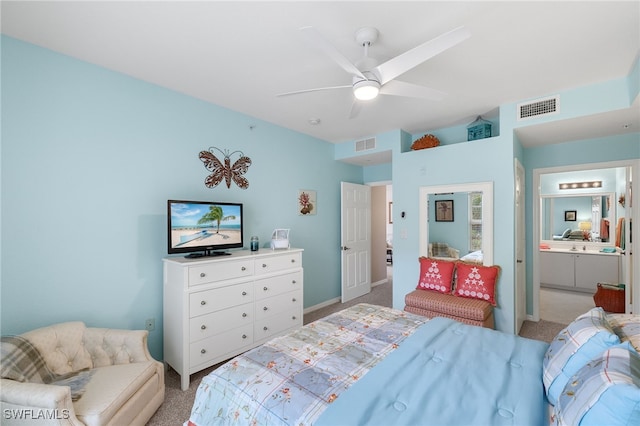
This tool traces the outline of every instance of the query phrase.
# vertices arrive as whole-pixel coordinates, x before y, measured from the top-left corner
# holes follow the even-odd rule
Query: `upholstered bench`
[[[483,300],[456,296],[452,294],[417,289],[405,295],[405,311],[431,318],[438,316],[450,318],[468,324],[494,329],[494,323],[493,306],[488,302]]]

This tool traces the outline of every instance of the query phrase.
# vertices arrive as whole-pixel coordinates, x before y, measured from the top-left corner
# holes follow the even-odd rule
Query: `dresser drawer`
[[[262,279],[255,281],[255,299],[259,300],[302,288],[303,274],[302,270],[294,273],[280,275]]]
[[[256,342],[268,339],[289,329],[301,326],[303,322],[302,319],[302,306],[298,308],[294,308],[284,312],[260,320],[256,320],[254,331],[254,341]]]
[[[189,317],[192,318],[224,309],[254,301],[253,300],[253,282],[249,282],[228,286],[189,294]]]
[[[253,315],[254,303],[245,304],[203,315],[190,319],[190,342],[193,342],[216,335],[230,329],[253,323]]]
[[[253,344],[253,326],[250,324],[234,329],[200,341],[190,344],[190,365],[194,366],[205,363],[226,354],[235,352],[242,347]]]
[[[260,300],[255,303],[255,317],[256,321],[260,320],[278,313],[290,311],[292,309],[297,309],[302,307],[302,290],[286,293]]]
[[[205,265],[195,266],[190,266],[188,274],[189,278],[189,286],[193,286],[230,279],[252,276],[254,271],[254,263],[253,259],[243,259],[225,262],[216,262]]]
[[[257,275],[289,269],[302,267],[301,253],[297,252],[298,253],[290,253],[267,257],[255,260],[255,274]]]

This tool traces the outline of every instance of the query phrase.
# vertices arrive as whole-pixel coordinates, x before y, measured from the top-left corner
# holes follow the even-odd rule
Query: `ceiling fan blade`
[[[358,116],[362,108],[362,103],[357,101],[358,100],[354,99],[350,112],[349,117],[349,119],[352,119]]]
[[[313,27],[308,26],[300,28],[300,29],[310,42],[325,53],[346,71],[351,74],[358,76],[365,80],[368,80],[356,66],[343,55],[332,45],[322,37],[320,33]]]
[[[380,94],[389,95],[435,100],[441,100],[445,98],[447,94],[444,92],[426,87],[396,80],[393,80],[381,87]]]
[[[459,27],[422,44],[379,65],[374,69],[380,77],[380,83],[384,85],[386,83],[442,52],[460,43],[470,37],[470,31],[464,27]]]
[[[326,90],[340,89],[347,88],[351,89],[354,87],[351,85],[342,85],[340,86],[336,86],[317,88],[300,90],[278,94],[276,95],[277,97],[281,97],[299,94]]]

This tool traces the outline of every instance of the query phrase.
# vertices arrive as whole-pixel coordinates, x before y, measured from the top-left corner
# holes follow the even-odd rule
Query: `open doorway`
[[[566,324],[595,305],[593,298],[598,283],[624,283],[627,287],[625,305],[628,313],[634,311],[631,295],[637,290],[638,282],[633,273],[631,232],[624,233],[631,220],[629,207],[619,203],[620,197],[624,198],[631,190],[632,161],[620,161],[534,170],[534,211],[533,232],[534,240],[533,265],[533,321],[543,320]]]
[[[371,184],[372,190],[371,194],[372,206],[371,225],[372,247],[371,276],[372,286],[391,283],[393,266],[393,208],[392,185],[387,183],[381,183],[377,184]]]

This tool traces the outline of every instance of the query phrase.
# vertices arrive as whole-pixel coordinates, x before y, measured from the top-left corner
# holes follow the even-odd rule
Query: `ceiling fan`
[[[364,57],[354,64],[337,50],[334,46],[324,39],[314,27],[307,26],[300,29],[307,38],[310,43],[320,49],[352,76],[352,85],[347,85],[315,88],[283,93],[276,96],[286,96],[317,91],[349,88],[353,90],[355,99],[351,109],[350,118],[356,117],[361,107],[360,101],[366,101],[376,98],[378,94],[422,98],[433,100],[442,100],[446,94],[440,91],[422,86],[395,80],[397,77],[442,52],[456,45],[470,37],[470,31],[464,27],[458,27],[397,56],[381,64],[374,58],[369,56],[368,51],[369,47],[375,43],[379,34],[378,30],[372,27],[365,27],[356,31],[355,36],[356,41],[364,48]]]

